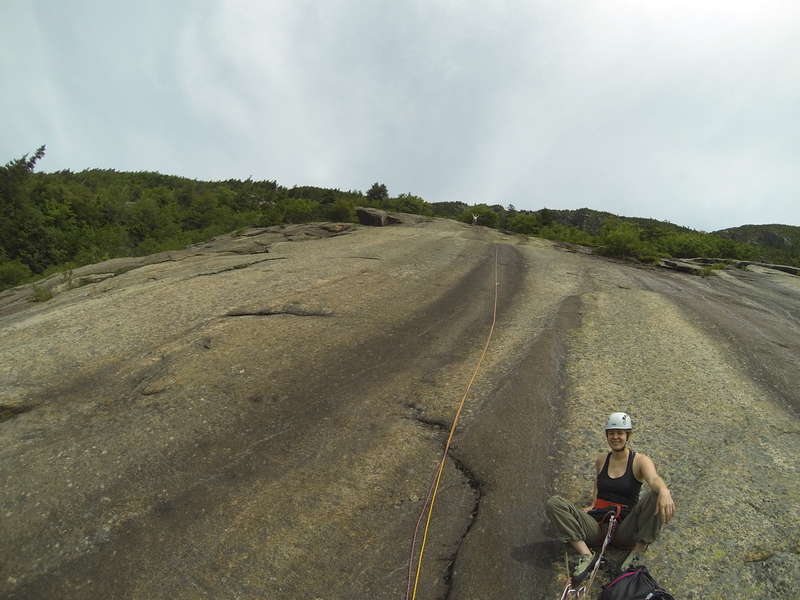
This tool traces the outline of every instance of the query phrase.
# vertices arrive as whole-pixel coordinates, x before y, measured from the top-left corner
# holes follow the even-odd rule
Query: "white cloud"
[[[255,177],[293,184],[365,189],[376,180],[387,183],[391,193],[413,192],[433,201],[512,203],[521,208],[591,208],[635,216],[650,216],[709,230],[765,218],[800,225],[798,160],[800,156],[800,4],[775,0],[714,2],[609,0],[602,3],[563,1],[491,1],[419,0],[394,4],[362,0],[303,0],[110,3],[12,2],[0,6],[3,84],[18,93],[1,99],[7,135],[0,142],[6,161],[48,143],[44,169],[108,167],[130,170],[148,169],[201,178]],[[7,58],[25,46],[28,63]]]

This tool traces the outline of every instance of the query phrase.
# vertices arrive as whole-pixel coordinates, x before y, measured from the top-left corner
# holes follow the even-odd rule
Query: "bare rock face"
[[[45,290],[48,298],[63,292],[111,278],[148,265],[190,262],[204,256],[227,257],[221,261],[225,270],[243,268],[252,263],[252,259],[248,258],[236,263],[234,256],[249,257],[268,253],[270,245],[285,241],[300,241],[326,238],[348,233],[356,227],[352,224],[330,223],[318,223],[248,229],[239,234],[230,234],[219,236],[207,242],[189,246],[181,250],[163,252],[147,256],[118,258],[91,265],[84,266],[65,273],[55,274],[38,282],[34,287]],[[31,286],[25,285],[0,292],[0,316],[29,306],[32,295]]]
[[[726,269],[710,279],[605,260],[539,240],[448,221],[397,214],[396,227],[326,223],[255,229],[162,255],[106,261],[38,282],[39,295],[29,285],[0,293],[0,590],[2,598],[403,598],[409,585],[412,539],[419,557],[426,503],[459,402],[466,399],[442,473],[420,571],[418,598],[558,597],[564,585],[563,549],[544,518],[543,503],[555,492],[585,506],[590,500],[594,460],[605,448],[601,427],[609,413],[624,410],[634,416],[633,449],[651,456],[676,501],[679,512],[645,556],[650,572],[678,598],[794,598],[800,588],[800,423],[797,390],[800,385],[800,278],[770,268]],[[612,549],[612,564],[622,561],[624,551]]]

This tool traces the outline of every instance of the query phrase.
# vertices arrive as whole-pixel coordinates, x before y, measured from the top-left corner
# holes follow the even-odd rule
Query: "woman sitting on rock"
[[[598,556],[590,551],[589,546],[601,543],[605,533],[601,523],[610,510],[616,510],[619,522],[614,540],[617,545],[632,550],[621,566],[622,572],[636,565],[647,546],[656,540],[663,524],[669,523],[675,512],[675,506],[669,490],[657,472],[651,458],[628,449],[627,444],[632,432],[632,421],[627,413],[613,413],[606,423],[606,436],[611,452],[599,455],[596,460],[595,500],[592,507],[581,509],[559,496],[553,496],[546,503],[547,514],[560,539],[571,544],[580,555],[578,563],[573,572],[573,580],[580,581],[592,570]],[[643,481],[647,483],[650,489],[640,500],[639,495]]]

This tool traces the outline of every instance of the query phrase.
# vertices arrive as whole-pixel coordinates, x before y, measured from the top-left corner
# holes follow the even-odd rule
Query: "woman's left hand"
[[[669,490],[665,488],[659,492],[657,502],[656,515],[660,514],[661,516],[662,523],[667,524],[671,521],[675,513],[675,505],[671,497]]]

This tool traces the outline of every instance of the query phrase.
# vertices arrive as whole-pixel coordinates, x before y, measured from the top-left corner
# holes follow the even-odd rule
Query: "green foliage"
[[[705,278],[716,274],[714,267],[710,265],[707,265],[702,267],[700,274],[701,278]]]
[[[357,220],[355,211],[355,207],[353,203],[343,199],[334,201],[332,204],[327,204],[321,207],[321,212],[325,220],[337,222],[354,222]]]
[[[746,249],[741,245],[732,240],[719,237],[715,235],[711,238],[716,247],[711,255],[716,257],[737,260],[741,260],[745,257]]]
[[[558,211],[545,208],[538,211],[520,211],[510,204],[506,210],[499,206],[478,205],[464,208],[458,215],[458,221],[471,223],[473,214],[480,214],[479,224],[487,225],[487,219],[514,233],[530,235],[571,244],[596,247],[595,252],[602,255],[636,260],[640,262],[656,264],[666,257],[687,258],[704,256],[728,260],[746,260],[792,264],[798,263],[790,252],[781,252],[775,248],[739,243],[729,237],[697,231],[671,224],[650,219],[620,217],[587,209],[572,211]],[[786,226],[770,226],[770,232],[747,230],[748,235],[775,236],[778,229],[790,243],[794,234],[800,239],[800,229]],[[453,207],[433,204],[434,214],[445,212]]]
[[[683,231],[662,227],[642,227],[633,222],[608,219],[600,235],[597,253],[618,258],[635,258],[643,262],[656,263],[663,257],[685,258],[702,257],[714,257],[732,259],[741,259],[749,251],[734,242],[704,232]]]
[[[435,202],[430,204],[432,213],[433,216],[437,217],[448,218],[457,220],[462,213],[469,208],[469,205],[463,202]]]
[[[0,263],[0,289],[5,289],[22,284],[30,280],[33,274],[29,267],[17,260]]]
[[[229,180],[222,182],[204,182],[147,172],[128,173],[96,169],[73,173],[67,170],[50,174],[34,173],[35,164],[45,155],[43,146],[30,158],[26,155],[0,168],[0,290],[22,284],[53,268],[66,269],[65,265],[80,266],[116,257],[143,255],[182,248],[220,234],[249,227],[325,220],[356,222],[355,207],[365,202],[362,192],[309,187],[284,188],[273,181]],[[404,194],[394,202],[406,211],[427,214],[430,206],[420,198]],[[390,203],[385,186],[378,185],[376,197],[383,203]]]
[[[471,207],[459,215],[458,221],[466,223],[473,223],[474,216],[477,215],[477,224],[483,226],[494,228],[498,228],[500,220],[500,215],[492,210],[484,204]]]
[[[432,216],[433,213],[431,207],[420,197],[416,196],[410,194],[400,194],[397,198],[388,200],[387,203],[391,211],[428,216]]]
[[[385,200],[389,198],[388,190],[386,185],[376,182],[371,187],[366,194],[366,198],[368,202],[375,204],[380,203]]]
[[[30,300],[36,302],[44,302],[51,299],[53,295],[52,291],[42,286],[38,285],[33,285]]]
[[[539,221],[536,215],[528,213],[519,213],[508,219],[507,229],[510,231],[521,234],[530,235],[538,234],[541,228]]]
[[[538,218],[540,223],[542,227],[551,227],[554,222],[553,211],[546,208],[542,208],[538,213]]]
[[[786,226],[747,226],[712,235],[648,219],[619,218],[592,210],[558,211],[545,208],[535,212],[517,210],[513,205],[471,206],[462,202],[430,203],[408,192],[391,199],[385,184],[374,183],[365,196],[362,192],[306,186],[286,188],[273,181],[234,180],[205,182],[150,172],[129,173],[96,169],[73,173],[67,170],[49,174],[33,172],[46,150],[43,145],[29,158],[27,154],[0,167],[0,290],[23,284],[45,273],[66,272],[83,265],[121,256],[137,256],[181,248],[230,231],[242,231],[247,227],[318,221],[356,222],[355,207],[363,205],[390,211],[454,218],[470,224],[477,213],[479,225],[580,245],[597,246],[600,253],[654,263],[663,256],[684,257],[706,256],[728,259],[770,262],[800,266],[800,229]],[[745,238],[764,241],[758,247],[740,241]],[[33,291],[42,300],[46,292]]]
[[[646,248],[645,243],[642,239],[641,235],[642,231],[640,227],[632,223],[626,222],[619,223],[613,222],[608,224],[604,227],[600,237],[600,243],[602,247],[599,253],[607,256],[623,258],[624,257],[636,257],[644,252]]]
[[[537,235],[539,237],[555,241],[562,241],[562,236],[566,229],[563,225],[556,223],[550,223],[552,224],[542,227]]]
[[[288,198],[282,203],[283,213],[283,221],[290,223],[301,223],[309,221],[312,211],[313,206],[311,202],[302,198]]]
[[[558,235],[560,240],[573,244],[588,246],[596,244],[595,238],[585,231],[575,226],[572,227],[566,229]]]
[[[433,206],[420,197],[410,193],[402,194],[394,198],[388,197],[388,192],[384,184],[375,183],[365,197],[359,195],[357,199],[362,205],[392,212],[399,212],[429,216],[434,216]],[[353,221],[355,221],[355,212],[353,212]],[[356,205],[353,203],[352,208],[354,209]]]
[[[800,267],[800,227],[780,224],[772,224],[770,225],[745,225],[716,232],[715,236],[724,240],[735,243],[738,248],[754,248],[758,250],[751,255],[739,257],[743,260],[750,260],[791,265]]]

